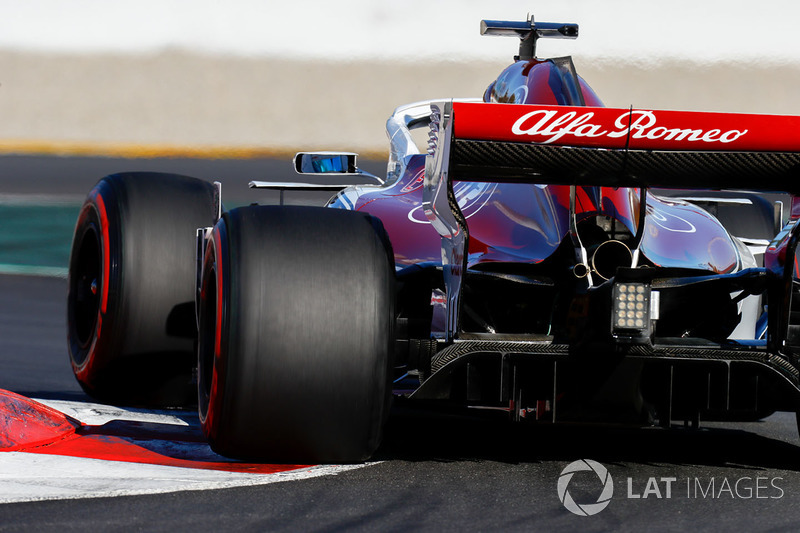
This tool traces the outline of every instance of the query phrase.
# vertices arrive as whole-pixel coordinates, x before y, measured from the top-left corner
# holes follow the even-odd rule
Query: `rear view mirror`
[[[345,152],[301,152],[296,154],[294,161],[295,170],[299,174],[329,174],[352,175],[362,174],[357,168],[357,154]]]

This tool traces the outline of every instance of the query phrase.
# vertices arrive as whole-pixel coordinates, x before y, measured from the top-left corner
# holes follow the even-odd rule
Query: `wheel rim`
[[[86,226],[81,236],[75,265],[70,280],[70,303],[71,325],[75,339],[81,348],[85,349],[89,347],[94,338],[96,329],[101,298],[102,276],[102,259],[100,237],[95,224],[91,223]],[[75,361],[79,364],[83,361]]]

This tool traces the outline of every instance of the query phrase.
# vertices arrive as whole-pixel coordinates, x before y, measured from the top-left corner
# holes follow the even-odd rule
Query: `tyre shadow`
[[[793,443],[797,438],[793,416],[772,417],[764,421],[741,423],[712,423],[695,430],[674,424],[670,428],[617,426],[593,424],[539,424],[528,422],[513,423],[505,419],[489,418],[462,413],[445,413],[417,410],[404,406],[393,410],[387,425],[383,441],[374,459],[378,460],[437,461],[495,461],[509,463],[525,463],[551,461],[571,461],[578,457],[589,457],[602,462],[666,463],[684,465],[725,466],[749,469],[779,469],[800,472],[800,446]]]

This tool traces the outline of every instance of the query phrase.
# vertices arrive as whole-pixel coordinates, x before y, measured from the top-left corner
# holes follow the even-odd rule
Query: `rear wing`
[[[800,117],[653,110],[521,105],[454,102],[450,107],[451,143],[450,168],[453,179],[486,181],[509,180],[530,182],[612,186],[716,189],[737,188],[783,191],[800,194]]]
[[[646,188],[715,189],[741,189],[788,192],[794,196],[789,223],[768,247],[764,262],[783,288],[778,299],[788,315],[793,259],[800,232],[800,117],[788,116],[556,106],[439,101],[431,104],[430,130],[423,199],[425,214],[441,236],[448,309],[447,340],[457,333],[461,281],[466,265],[468,227],[452,192],[452,181],[515,182],[570,185],[574,199],[576,186],[585,185],[641,188],[643,201]],[[577,234],[573,208],[571,232],[578,262],[585,262],[585,252]],[[769,327],[772,334],[783,329],[781,324]]]

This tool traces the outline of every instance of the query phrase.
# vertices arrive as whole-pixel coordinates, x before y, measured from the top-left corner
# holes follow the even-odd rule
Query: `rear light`
[[[649,337],[651,333],[651,320],[657,319],[658,301],[658,291],[651,291],[650,285],[646,283],[630,282],[623,282],[614,284],[612,295],[612,313],[611,318],[612,334],[618,338],[634,338]]]

